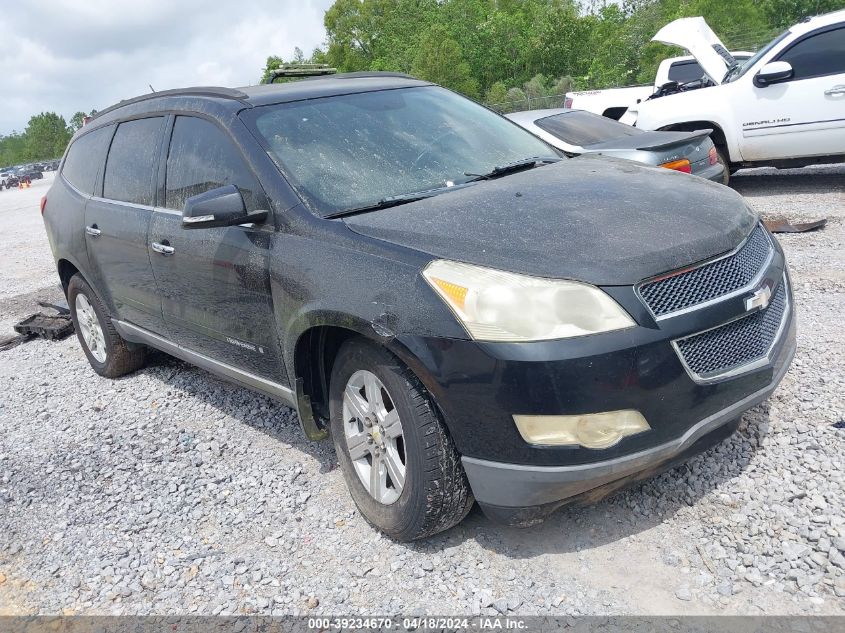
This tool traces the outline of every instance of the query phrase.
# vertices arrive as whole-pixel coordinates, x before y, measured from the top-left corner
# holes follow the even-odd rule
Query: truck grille
[[[787,283],[784,277],[776,290],[767,308],[710,330],[674,342],[677,351],[694,378],[711,379],[739,367],[767,357],[775,343],[787,311]]]
[[[747,286],[763,268],[773,251],[773,246],[762,225],[758,225],[740,248],[729,255],[690,270],[666,278],[643,284],[639,289],[640,295],[654,315],[658,317],[691,307],[724,296]]]

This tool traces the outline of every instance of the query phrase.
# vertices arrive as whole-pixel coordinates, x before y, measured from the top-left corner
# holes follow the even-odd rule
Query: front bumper
[[[738,401],[708,416],[692,426],[680,437],[652,448],[606,461],[578,465],[542,467],[496,462],[468,457],[463,457],[463,464],[476,499],[489,516],[509,524],[530,524],[561,505],[590,491],[604,488],[604,492],[610,492],[620,487],[607,485],[635,481],[654,474],[706,449],[733,431],[730,424],[744,412],[768,398],[778,385],[788,369],[796,348],[793,325],[787,340],[773,363],[773,379],[766,386]]]
[[[742,413],[768,397],[784,375],[795,352],[795,314],[782,251],[774,240],[774,251],[751,286],[694,308],[657,317],[651,313],[634,287],[604,287],[639,325],[631,329],[571,339],[530,343],[490,343],[429,337],[399,337],[405,359],[425,384],[440,409],[465,466],[475,497],[491,515],[506,513],[530,521],[533,515],[584,494],[594,498],[599,490],[620,482],[648,475],[714,443]],[[763,287],[775,289],[782,283],[788,299],[779,328],[765,357],[723,374],[696,374],[682,359],[676,343],[749,315],[748,301]],[[609,448],[598,450],[577,446],[540,446],[527,443],[520,435],[513,420],[514,414],[541,416],[576,415],[634,409],[643,415],[652,429],[625,438]]]

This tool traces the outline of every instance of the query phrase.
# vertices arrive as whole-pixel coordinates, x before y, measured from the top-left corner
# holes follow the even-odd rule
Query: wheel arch
[[[734,159],[736,155],[736,151],[729,142],[724,130],[724,126],[717,122],[705,120],[697,120],[693,121],[686,121],[664,125],[659,128],[660,131],[692,131],[709,128],[713,130],[710,136],[715,146],[722,149],[727,155],[732,162],[739,162]]]
[[[64,258],[60,258],[57,262],[57,268],[64,294],[67,296],[68,287],[70,280],[74,274],[79,274],[86,278],[75,264],[68,259]]]
[[[384,335],[384,331],[377,332],[373,323],[343,315],[333,315],[337,318],[327,319],[324,314],[320,321],[303,329],[291,340],[288,364],[302,429],[309,440],[326,440],[329,420],[329,380],[338,352],[344,343],[353,338],[362,338],[385,349],[398,358],[422,383],[436,402],[429,377],[421,371],[422,365],[411,350],[395,334]]]
[[[103,284],[98,284],[96,278],[91,274],[73,258],[63,254],[56,261],[57,269],[65,297],[67,297],[68,284],[74,274],[79,274],[98,296],[101,301],[108,312],[110,317],[114,318],[116,314],[115,307],[110,294],[106,288],[101,287]]]

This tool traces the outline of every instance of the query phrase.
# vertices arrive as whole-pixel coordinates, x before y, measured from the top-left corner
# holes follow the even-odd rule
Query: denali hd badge
[[[770,303],[772,293],[770,286],[763,286],[755,291],[753,294],[745,299],[745,305],[746,311],[751,311],[755,309],[765,309]]]

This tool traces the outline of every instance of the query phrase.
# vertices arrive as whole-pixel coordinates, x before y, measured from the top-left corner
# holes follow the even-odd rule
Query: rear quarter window
[[[669,80],[682,84],[687,83],[701,79],[704,75],[702,68],[696,61],[684,61],[682,62],[674,62],[670,67],[668,75]]]
[[[150,206],[154,201],[154,174],[157,167],[158,151],[164,120],[163,116],[129,121],[119,124],[113,138],[106,163],[103,187],[103,196],[108,199]]]
[[[62,176],[74,187],[85,194],[93,195],[97,177],[103,165],[109,141],[113,131],[113,126],[104,126],[77,138],[70,147],[62,168]]]

